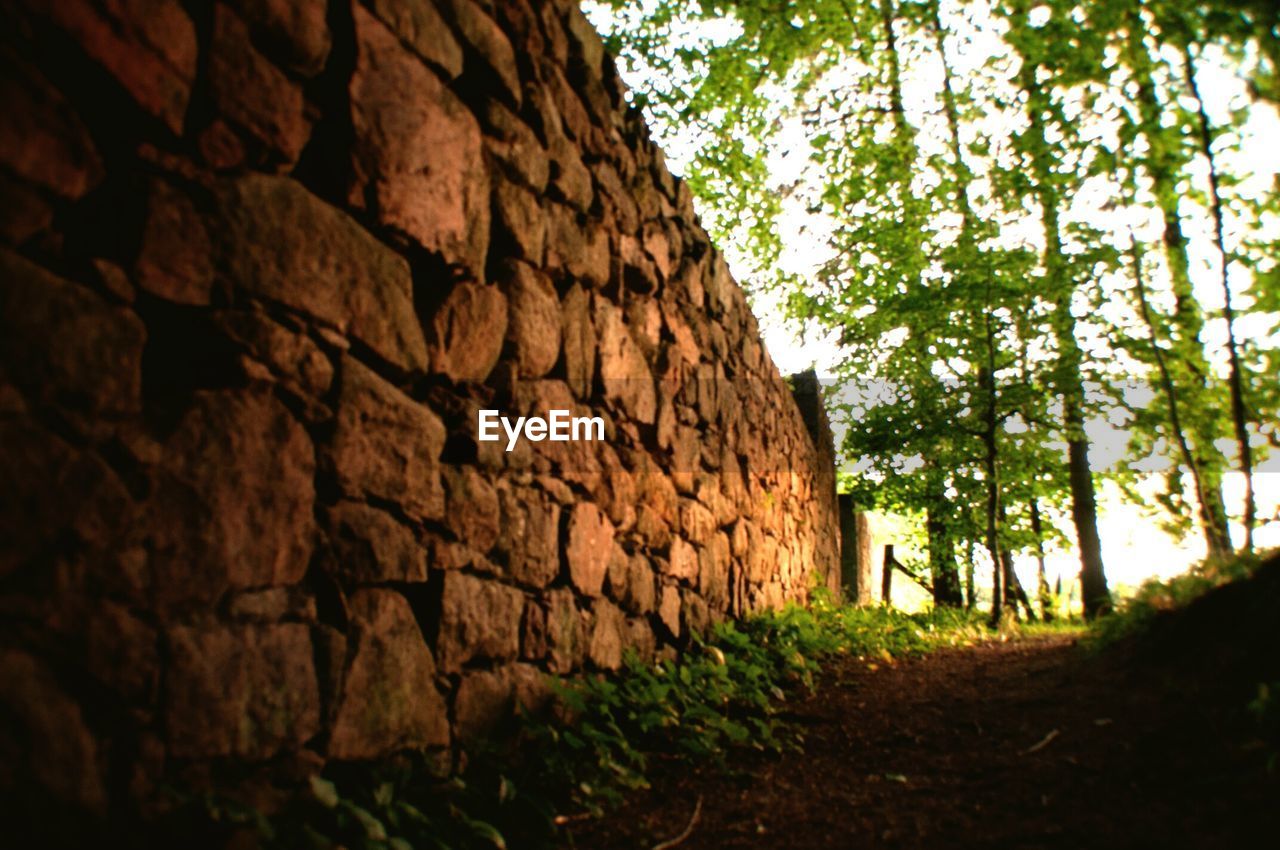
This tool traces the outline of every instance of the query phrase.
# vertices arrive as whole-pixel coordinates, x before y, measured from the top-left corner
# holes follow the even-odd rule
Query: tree
[[[1259,238],[1275,205],[1259,202],[1247,211],[1222,151],[1228,128],[1201,99],[1198,113],[1181,108],[1204,62],[1232,63],[1260,86],[1273,68],[1259,10],[1228,14],[1205,2],[1183,10],[1171,0],[1001,0],[992,7],[965,0],[823,0],[780,6],[760,0],[655,1],[628,13],[613,42],[659,83],[636,95],[660,128],[694,142],[686,171],[713,235],[745,256],[734,266],[752,290],[783,295],[792,319],[831,338],[839,351],[832,417],[846,426],[843,453],[860,504],[918,517],[927,548],[931,586],[938,604],[973,604],[975,543],[993,567],[995,619],[1009,603],[1031,608],[1010,566],[1015,555],[1042,558],[1061,504],[1070,506],[1087,616],[1107,610],[1109,596],[1097,526],[1097,501],[1088,434],[1093,421],[1124,407],[1123,380],[1161,372],[1162,405],[1136,410],[1134,452],[1171,452],[1198,482],[1198,517],[1215,554],[1230,550],[1221,480],[1227,462],[1215,441],[1232,432],[1245,469],[1260,437],[1276,434],[1266,417],[1280,393],[1264,370],[1272,350],[1236,334],[1241,310],[1256,315],[1280,304],[1247,283],[1271,272],[1277,251]],[[1203,208],[1216,211],[1231,354],[1225,373],[1203,330],[1218,318],[1201,308],[1185,225],[1194,159],[1210,165]],[[800,219],[829,251],[810,273],[782,265],[778,218]],[[1164,223],[1158,245],[1107,220],[1114,207],[1151,210]],[[1082,208],[1097,186],[1132,202]],[[795,129],[809,144],[808,162],[796,167]],[[1137,300],[1113,297],[1132,287],[1135,271],[1143,284]],[[1169,498],[1163,506],[1185,518],[1188,501]],[[1041,569],[1036,591],[1046,611],[1048,580]],[[991,48],[983,63],[963,58],[976,47]],[[963,582],[956,550],[969,553]],[[1242,404],[1224,404],[1234,383]]]

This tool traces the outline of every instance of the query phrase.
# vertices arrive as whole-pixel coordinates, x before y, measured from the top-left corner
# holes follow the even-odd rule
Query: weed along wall
[[[0,121],[0,417],[3,488],[0,575],[0,794],[42,805],[50,799],[95,813],[153,796],[162,783],[296,779],[330,760],[367,759],[409,748],[448,754],[545,690],[544,675],[617,667],[627,647],[651,657],[722,617],[806,598],[813,583],[839,585],[839,549],[829,431],[817,404],[806,420],[761,343],[754,317],[693,213],[688,190],[668,172],[591,27],[571,3],[516,0],[104,3],[4,3],[0,68],[7,107]]]

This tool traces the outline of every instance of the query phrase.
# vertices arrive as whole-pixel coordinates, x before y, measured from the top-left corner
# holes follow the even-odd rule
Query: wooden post
[[[892,571],[896,561],[894,554],[894,544],[886,544],[884,548],[884,559],[882,577],[882,604],[886,605],[890,604],[891,600]]]
[[[873,578],[871,560],[872,543],[867,515],[863,512],[855,510],[852,497],[842,493],[838,498],[841,534],[841,577],[845,598],[854,605],[866,605],[871,603],[873,591]]]

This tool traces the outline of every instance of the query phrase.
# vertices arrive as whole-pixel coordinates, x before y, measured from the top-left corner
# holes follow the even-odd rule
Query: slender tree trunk
[[[1202,515],[1202,526],[1206,534],[1206,543],[1213,552],[1214,541],[1210,532],[1212,527],[1210,518],[1203,514],[1207,503],[1204,484],[1199,462],[1189,446],[1183,426],[1178,395],[1159,341],[1158,330],[1149,302],[1142,265],[1142,254],[1136,239],[1131,233],[1130,253],[1137,293],[1140,314],[1150,333],[1153,355],[1160,380],[1161,388],[1166,400],[1171,429],[1184,463],[1188,468]]]
[[[1107,587],[1106,571],[1102,564],[1102,541],[1098,533],[1098,508],[1089,461],[1089,443],[1084,431],[1084,383],[1082,373],[1083,356],[1075,336],[1075,316],[1071,315],[1071,301],[1075,288],[1068,281],[1057,206],[1057,193],[1051,182],[1052,169],[1040,151],[1036,157],[1037,189],[1044,232],[1044,265],[1056,296],[1053,323],[1059,349],[1057,380],[1062,397],[1062,427],[1066,440],[1066,460],[1071,491],[1071,520],[1075,526],[1075,537],[1080,556],[1080,587],[1084,600],[1084,617],[1089,620],[1111,609],[1111,594]],[[1041,96],[1026,86],[1035,82],[1033,73],[1022,82],[1030,98],[1029,119],[1042,147],[1047,144],[1039,112]]]
[[[1083,357],[1076,338],[1076,321],[1071,311],[1071,303],[1075,288],[1070,282],[1059,222],[1058,193],[1053,183],[1054,169],[1048,155],[1048,145],[1042,116],[1047,106],[1046,95],[1035,79],[1035,66],[1027,62],[1020,73],[1020,83],[1029,100],[1027,112],[1034,139],[1032,161],[1045,241],[1044,263],[1055,307],[1053,321],[1059,352],[1057,383],[1063,399],[1063,428],[1068,450],[1068,473],[1072,499],[1072,513],[1081,565],[1080,574],[1085,618],[1090,619],[1108,611],[1111,605],[1097,526],[1096,496],[1089,461],[1089,444],[1084,429],[1084,391],[1082,371]]]
[[[982,433],[982,440],[984,447],[984,474],[986,486],[986,547],[992,563],[993,585],[992,607],[990,623],[993,628],[998,627],[1003,619],[1004,592],[1002,570],[1003,561],[1000,554],[998,521],[1000,508],[998,470],[998,452],[996,440],[997,413],[993,371],[990,367],[994,360],[989,316],[987,320],[988,338],[988,366],[979,371],[979,384],[985,391],[987,402],[984,413],[984,427]]]
[[[1164,225],[1163,245],[1175,301],[1173,319],[1176,336],[1178,374],[1175,378],[1191,409],[1198,412],[1194,421],[1187,424],[1194,439],[1191,448],[1196,455],[1203,494],[1200,512],[1211,559],[1220,560],[1232,554],[1225,507],[1221,492],[1220,454],[1212,442],[1217,436],[1211,396],[1208,387],[1211,375],[1200,338],[1205,320],[1192,289],[1186,243],[1179,207],[1181,195],[1178,185],[1181,174],[1180,156],[1168,139],[1152,69],[1153,61],[1144,42],[1146,31],[1141,12],[1136,9],[1130,14],[1130,31],[1126,42],[1128,63],[1134,78],[1140,127],[1149,148],[1142,164],[1152,183],[1152,191]]]
[[[1214,240],[1220,256],[1220,279],[1224,297],[1223,316],[1226,326],[1230,372],[1229,377],[1232,418],[1242,471],[1245,481],[1245,503],[1243,521],[1245,535],[1243,551],[1252,553],[1256,508],[1253,474],[1253,458],[1249,439],[1241,364],[1235,332],[1235,319],[1229,276],[1230,258],[1226,248],[1224,232],[1224,214],[1218,172],[1212,147],[1213,131],[1197,83],[1193,56],[1189,45],[1184,47],[1184,66],[1187,83],[1197,105],[1198,128],[1201,151],[1207,163],[1210,188],[1209,200],[1214,223]]]
[[[1031,526],[1035,541],[1035,551],[1037,563],[1037,588],[1042,620],[1047,623],[1052,622],[1055,618],[1055,613],[1053,609],[1053,598],[1047,578],[1042,522],[1038,499],[1032,497],[1029,505]]]
[[[1013,552],[1008,546],[1003,546],[1001,552],[1006,606],[1016,614],[1020,605],[1028,621],[1035,621],[1036,617],[1027,594],[1016,573]],[[1002,503],[1000,507],[1000,521],[1002,526],[1007,526],[1007,516],[1005,507]]]
[[[1002,557],[1003,579],[1006,595],[1006,606],[1016,615],[1020,606],[1027,621],[1033,622],[1037,619],[1034,610],[1026,593],[1016,573],[1013,554],[1006,546],[1001,552]]]
[[[966,608],[970,610],[974,609],[977,603],[976,596],[976,585],[975,574],[976,570],[975,559],[975,544],[973,540],[968,540],[966,547],[966,561],[965,584]]]

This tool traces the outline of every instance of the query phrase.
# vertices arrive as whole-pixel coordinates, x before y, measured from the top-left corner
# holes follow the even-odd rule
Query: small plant
[[[1257,723],[1260,735],[1267,749],[1267,773],[1275,773],[1280,765],[1280,682],[1262,683],[1258,684],[1256,697],[1247,705],[1247,709]]]

